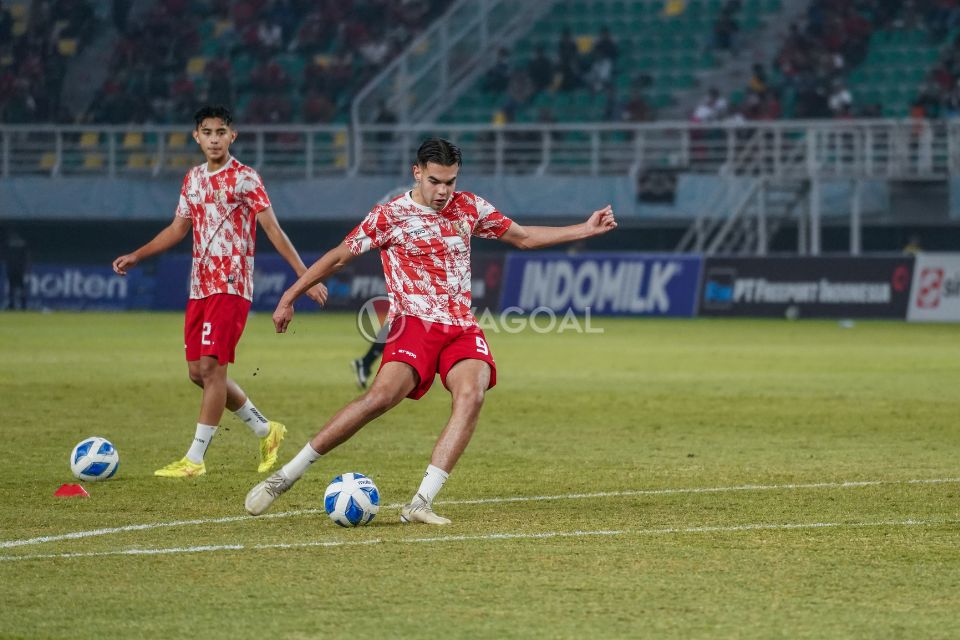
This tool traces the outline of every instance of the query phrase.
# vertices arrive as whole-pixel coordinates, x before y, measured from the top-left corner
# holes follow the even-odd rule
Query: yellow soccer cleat
[[[270,421],[269,424],[270,429],[267,435],[260,439],[260,463],[258,467],[258,472],[263,473],[268,471],[273,467],[277,460],[279,448],[287,432],[286,426],[278,422]]]
[[[155,471],[154,475],[159,477],[182,478],[193,478],[205,474],[206,471],[204,462],[198,464],[191,461],[186,457],[174,462],[162,468]]]

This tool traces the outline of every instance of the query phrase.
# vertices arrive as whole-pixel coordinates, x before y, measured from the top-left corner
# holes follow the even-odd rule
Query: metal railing
[[[351,121],[356,130],[366,124],[374,122],[383,107],[388,108],[400,122],[421,122],[434,117],[496,59],[495,49],[510,45],[551,8],[553,1],[519,2],[512,0],[458,0],[409,45],[356,95],[351,105]]]
[[[406,175],[421,139],[433,135],[445,136],[462,147],[465,172],[490,175],[635,175],[656,167],[703,174],[766,176],[781,179],[848,177],[906,180],[943,180],[960,172],[960,121],[858,120],[852,121],[794,121],[709,125],[674,122],[642,124],[513,124],[500,126],[472,124],[366,125],[353,132],[346,126],[273,125],[242,127],[231,151],[242,161],[273,177],[305,178],[326,175]],[[188,129],[166,126],[102,126],[0,125],[0,175],[7,177],[20,175],[142,177],[182,175],[186,168],[203,161]]]

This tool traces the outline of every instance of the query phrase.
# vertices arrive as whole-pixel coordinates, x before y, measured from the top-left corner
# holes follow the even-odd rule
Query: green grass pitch
[[[499,367],[499,385],[489,393],[475,438],[438,499],[437,512],[454,519],[445,529],[399,525],[397,507],[415,490],[450,406],[440,382],[421,402],[406,401],[324,459],[262,519],[245,517],[242,498],[258,479],[256,439],[229,413],[207,455],[208,475],[194,481],[160,480],[151,471],[183,455],[192,435],[200,399],[182,360],[181,314],[0,314],[0,397],[3,403],[3,481],[0,485],[0,637],[57,638],[142,637],[266,638],[367,637],[525,638],[952,638],[960,625],[960,332],[957,327],[859,321],[851,329],[832,322],[593,319],[603,334],[487,333]],[[329,415],[357,394],[347,363],[366,349],[350,315],[297,315],[289,335],[274,335],[268,314],[257,314],[248,324],[232,374],[264,413],[290,427],[280,460],[289,460]],[[364,472],[378,482],[384,507],[368,528],[341,530],[320,511],[326,482],[346,470]],[[67,460],[72,445],[88,435],[104,435],[118,446],[122,463],[114,480],[88,485],[90,499],[54,499],[53,490],[72,479]]]

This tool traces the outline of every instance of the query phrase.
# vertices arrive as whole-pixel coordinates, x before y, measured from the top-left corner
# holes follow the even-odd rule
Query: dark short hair
[[[200,124],[206,119],[213,118],[221,119],[225,125],[230,126],[232,122],[232,116],[230,110],[224,106],[216,105],[206,105],[197,110],[194,116],[195,123],[195,127],[199,128]]]
[[[417,152],[416,161],[419,166],[425,167],[429,161],[442,166],[451,166],[455,165],[459,166],[462,164],[461,149],[444,138],[429,138],[422,143]]]

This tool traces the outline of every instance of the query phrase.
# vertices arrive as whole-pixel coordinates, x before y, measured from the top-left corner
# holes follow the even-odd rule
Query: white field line
[[[784,531],[835,528],[944,526],[959,524],[960,520],[908,520],[898,521],[786,523],[776,524],[764,523],[726,526],[677,527],[630,530],[592,530],[558,531],[534,533],[499,533],[476,535],[456,535],[386,540],[378,538],[360,541],[343,540],[313,541],[299,543],[206,545],[202,546],[162,548],[136,548],[91,552],[18,555],[0,555],[0,562],[49,559],[68,559],[113,556],[144,556],[218,552],[225,551],[250,551],[365,546],[388,544],[415,544],[486,541],[528,540],[558,538],[603,537],[631,535],[646,536],[715,533],[735,533],[761,531]]]
[[[960,483],[960,478],[941,478],[937,479],[885,480],[803,483],[760,485],[744,485],[717,487],[656,489],[532,496],[499,497],[476,499],[437,501],[435,505],[463,505],[509,503],[602,498],[716,493],[754,491],[784,491],[814,489],[843,489],[887,485],[923,485]],[[279,518],[324,513],[323,509],[305,509],[255,516],[244,515],[205,519],[197,519],[137,524],[81,531],[16,540],[0,541],[0,549],[32,545],[161,528],[229,523],[258,519]],[[380,507],[384,509],[399,509],[404,504],[396,503]]]

